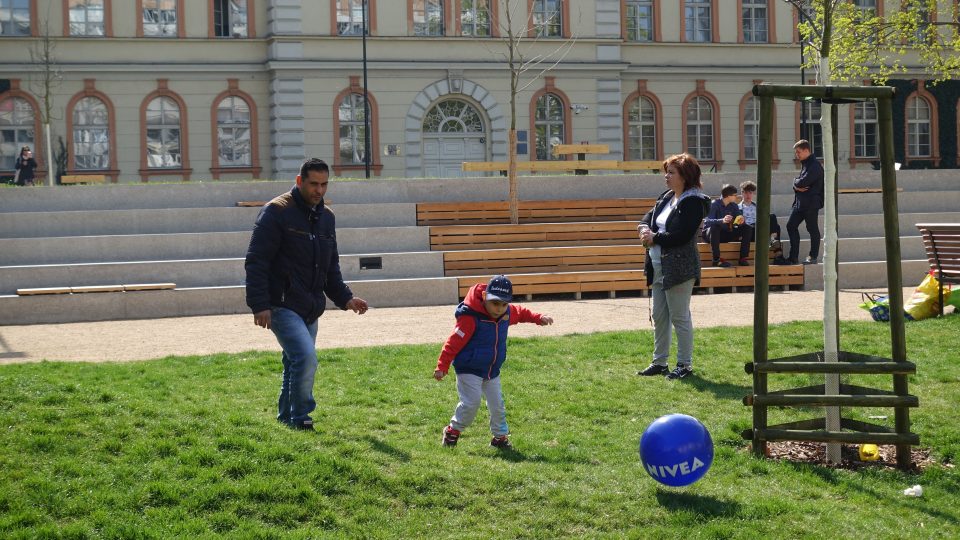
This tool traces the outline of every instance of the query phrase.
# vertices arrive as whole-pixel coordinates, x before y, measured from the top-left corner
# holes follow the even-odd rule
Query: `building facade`
[[[754,83],[801,83],[797,12],[780,0],[366,0],[217,0],[0,0],[0,175],[11,175],[18,148],[30,144],[43,164],[50,152],[43,136],[44,112],[49,106],[53,153],[65,174],[97,173],[121,182],[291,177],[306,156],[326,158],[339,176],[365,175],[365,131],[369,125],[371,173],[383,177],[461,176],[462,161],[506,160],[511,104],[508,34],[522,36],[517,49],[525,60],[542,59],[542,64],[521,74],[516,107],[520,160],[552,159],[550,145],[585,141],[610,145],[610,159],[657,159],[686,150],[717,170],[751,170],[757,165],[758,102],[749,94]],[[952,94],[934,95],[924,81],[904,79],[897,103],[897,159],[908,166],[957,167],[958,102]],[[876,108],[869,103],[841,108],[839,145],[841,166],[864,167],[877,160]],[[775,166],[793,167],[792,143],[804,134],[819,146],[819,105],[777,101],[775,125]],[[367,107],[364,102],[363,22],[366,21]],[[957,20],[956,1],[935,16]],[[882,0],[855,0],[868,9],[885,9]]]

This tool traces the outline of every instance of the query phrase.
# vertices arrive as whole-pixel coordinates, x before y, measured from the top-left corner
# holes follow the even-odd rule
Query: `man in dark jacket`
[[[277,420],[292,428],[312,430],[314,425],[310,415],[317,405],[313,397],[314,377],[318,364],[315,344],[319,317],[324,312],[326,301],[324,295],[329,296],[337,307],[363,314],[368,308],[367,302],[354,296],[342,278],[336,241],[334,215],[324,204],[323,198],[329,183],[329,167],[320,159],[309,159],[302,165],[294,189],[269,201],[260,212],[253,231],[245,261],[247,305],[253,310],[255,324],[273,331],[283,350],[283,370]]]
[[[824,169],[812,152],[810,144],[807,140],[799,140],[794,146],[796,158],[801,162],[801,170],[793,185],[795,196],[791,212],[786,227],[790,243],[790,248],[788,260],[789,264],[798,264],[799,251],[800,247],[799,228],[800,223],[805,222],[807,230],[810,236],[810,251],[803,264],[816,264],[818,259],[821,237],[818,220],[819,210],[824,206]]]

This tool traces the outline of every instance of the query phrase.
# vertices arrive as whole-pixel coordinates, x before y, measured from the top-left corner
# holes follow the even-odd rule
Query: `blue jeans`
[[[272,330],[283,350],[282,359],[283,366],[282,381],[278,403],[278,421],[291,425],[301,425],[312,418],[308,415],[316,408],[313,392],[314,377],[318,366],[318,361],[315,344],[318,327],[318,321],[308,324],[292,310],[276,307],[271,309],[271,322]]]

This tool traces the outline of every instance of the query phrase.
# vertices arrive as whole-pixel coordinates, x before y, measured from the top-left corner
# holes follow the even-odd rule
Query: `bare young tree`
[[[510,70],[510,126],[508,134],[508,171],[510,219],[513,224],[518,223],[517,163],[516,142],[517,96],[545,74],[553,69],[566,58],[576,42],[575,37],[558,42],[550,39],[549,43],[556,43],[553,47],[543,45],[544,26],[551,21],[560,19],[559,2],[555,12],[546,14],[547,21],[536,23],[532,11],[523,18],[519,13],[520,9],[526,10],[527,2],[518,0],[505,0],[505,24],[500,25],[501,35],[506,36],[507,52],[504,56]],[[523,21],[523,24],[514,25],[514,21]]]
[[[53,149],[51,143],[51,121],[53,117],[54,103],[54,91],[62,82],[63,76],[55,57],[56,44],[51,37],[49,26],[49,16],[42,22],[42,32],[39,40],[34,43],[29,50],[31,62],[36,70],[30,77],[30,85],[34,94],[39,96],[42,102],[41,121],[44,130],[45,146],[46,152],[44,153],[48,177],[47,182],[50,186],[54,185]]]

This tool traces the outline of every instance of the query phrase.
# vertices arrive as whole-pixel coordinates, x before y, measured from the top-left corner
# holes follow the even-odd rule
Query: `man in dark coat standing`
[[[798,264],[800,244],[799,225],[804,222],[810,237],[810,253],[802,263],[807,264],[816,264],[818,260],[820,244],[822,235],[819,227],[818,218],[820,209],[824,207],[824,169],[812,152],[809,141],[800,139],[794,146],[796,158],[801,162],[801,171],[794,181],[793,186],[795,197],[786,227],[790,243],[788,262],[792,264]]]

